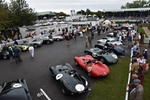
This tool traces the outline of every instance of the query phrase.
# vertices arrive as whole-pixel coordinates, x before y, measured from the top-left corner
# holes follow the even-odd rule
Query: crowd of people
[[[132,62],[130,63],[132,63],[130,72],[131,74],[131,81],[129,85],[128,83],[129,87],[129,90],[126,90],[129,92],[130,96],[130,100],[143,100],[144,86],[143,88],[144,80],[144,74],[148,71],[149,67],[149,64],[147,60],[148,58],[148,50],[146,46],[143,50],[140,50],[140,44],[143,44],[143,39],[144,37],[142,33],[138,34],[137,35],[138,31],[136,30],[132,30],[128,35],[128,43],[130,48],[131,46],[133,53],[132,58]]]

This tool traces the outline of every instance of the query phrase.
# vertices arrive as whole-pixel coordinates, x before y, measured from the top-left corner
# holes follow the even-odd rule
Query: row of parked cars
[[[97,43],[94,47],[95,48],[92,48],[84,50],[85,55],[83,56],[77,56],[73,58],[76,66],[80,66],[83,70],[87,71],[87,75],[89,75],[89,77],[100,77],[107,76],[110,72],[108,65],[111,64],[117,63],[118,61],[118,55],[124,55],[125,51],[120,45],[114,45],[109,42],[109,45],[107,42],[105,43],[98,42],[99,41],[98,39]],[[65,64],[53,66],[50,67],[49,70],[53,78],[60,83],[62,90],[62,92],[66,95],[70,94],[68,95],[80,94],[86,92],[89,88],[89,84],[86,78],[78,73],[79,72],[70,65],[71,64],[66,63]],[[17,79],[19,80],[9,82],[5,82],[1,85],[0,86],[0,100],[32,100],[32,98],[28,88],[27,83],[25,79]],[[25,50],[26,47],[25,46],[23,50]],[[109,40],[108,36],[107,39],[108,40]]]
[[[108,65],[110,64],[114,64],[118,62],[118,56],[120,55],[124,55],[125,53],[125,49],[118,43],[118,45],[116,44],[113,45],[113,42],[117,42],[121,42],[116,39],[118,38],[112,37],[105,37],[106,41],[112,40],[113,39],[114,41],[112,42],[110,41],[108,46],[107,42],[104,43],[98,42],[102,40],[97,40],[97,43],[94,48],[86,49],[84,51],[85,55],[83,56],[75,56],[74,59],[75,65],[80,67],[88,73],[86,74],[90,77],[100,77],[107,76],[110,72]],[[70,64],[66,63],[62,65],[53,66],[49,68],[49,69],[51,73],[52,77],[60,83],[62,90],[63,93],[66,94],[71,94],[71,95],[75,94],[79,94],[84,92],[89,89],[89,84],[85,77],[81,76]],[[102,39],[104,39],[103,37]]]
[[[27,51],[29,46],[31,45],[35,47],[33,48],[37,48],[42,46],[42,44],[51,44],[55,41],[60,41],[64,40],[64,37],[55,35],[52,36],[52,38],[50,38],[47,36],[39,36],[41,35],[38,36],[33,38],[29,38],[18,40],[16,40],[18,44],[19,45],[16,45],[19,49],[20,48],[21,51],[24,52],[22,51]],[[0,53],[0,58],[3,59],[9,59],[9,52],[6,50],[2,48],[4,48],[4,44],[1,44],[0,47],[1,48]],[[15,45],[15,44],[13,43],[15,42],[10,42],[8,43],[13,49]]]

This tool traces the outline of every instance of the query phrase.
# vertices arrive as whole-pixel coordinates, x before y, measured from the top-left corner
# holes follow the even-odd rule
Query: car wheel
[[[102,58],[100,58],[100,61],[103,63],[105,63],[105,60]]]
[[[4,58],[6,61],[7,57],[8,56],[3,56],[3,60]]]
[[[92,77],[90,73],[91,72],[88,72],[88,76],[91,77]]]
[[[50,44],[50,41],[45,42],[48,44]]]
[[[66,92],[62,87],[62,91],[64,95],[68,94]]]
[[[114,53],[114,50],[111,50],[108,52],[113,53]]]
[[[39,46],[36,44],[34,44],[34,48],[37,48]]]
[[[58,37],[57,41],[60,41]]]
[[[75,65],[78,66],[77,60],[76,62],[75,60]]]
[[[86,53],[85,51],[85,55],[88,55],[87,51]]]

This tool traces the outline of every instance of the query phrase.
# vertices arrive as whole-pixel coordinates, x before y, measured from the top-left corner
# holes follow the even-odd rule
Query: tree
[[[127,2],[124,6],[122,4],[121,9],[134,8],[140,8],[149,7],[149,1],[143,0],[136,0],[131,3]]]
[[[34,20],[35,22],[37,18],[36,14],[32,8],[29,8],[29,6],[25,0],[11,0],[9,7],[10,12],[11,10],[12,16],[12,22],[13,22],[15,26],[19,26],[30,25],[34,24]]]
[[[0,0],[0,30],[4,30],[10,26],[11,25],[10,16],[10,11],[8,10],[8,6],[6,2],[4,0]]]
[[[81,10],[76,13],[79,14],[86,15],[86,12],[85,11],[81,9]]]
[[[62,16],[67,17],[65,16],[70,16],[68,15],[67,14],[63,12],[60,12],[56,13],[55,11],[55,13],[57,17]]]

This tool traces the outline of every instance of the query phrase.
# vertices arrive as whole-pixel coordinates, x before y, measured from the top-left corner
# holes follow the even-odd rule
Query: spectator
[[[85,47],[89,47],[89,42],[88,37],[89,36],[85,35],[85,43],[86,41]]]
[[[126,90],[130,93],[135,87],[134,82],[135,79],[138,79],[138,75],[136,74],[132,74],[132,78],[131,76],[132,80],[130,84],[128,84],[129,88],[129,90]]]
[[[135,58],[133,61],[133,63],[131,67],[131,73],[133,74],[137,74],[138,73],[139,65],[139,64]]]
[[[30,53],[32,58],[34,57],[34,48],[31,44],[28,49]]]
[[[10,63],[13,63],[13,56],[14,58],[13,50],[11,46],[9,46],[8,50],[10,59]]]
[[[139,79],[135,79],[134,82],[135,87],[136,86],[130,93],[130,100],[143,100],[143,94],[144,90],[143,92],[143,86],[141,85],[141,81]]]
[[[131,47],[132,45],[132,38],[131,34],[129,34],[128,39],[128,45],[129,43],[128,47]]]
[[[148,39],[149,41],[149,48],[150,46],[150,35]]]
[[[18,43],[15,39],[14,41],[14,45],[18,45]]]
[[[65,38],[67,42],[67,46],[69,46],[70,38],[68,32],[66,35],[65,33]]]
[[[20,58],[20,51],[16,45],[15,46],[13,51],[14,53],[14,57],[17,65],[18,62],[19,64],[19,58],[20,60],[19,56]]]
[[[146,61],[148,57],[148,53],[147,48],[145,48],[142,53],[144,57],[145,60],[146,58]]]
[[[134,43],[133,50],[133,54],[137,53],[137,48],[136,43]]]

